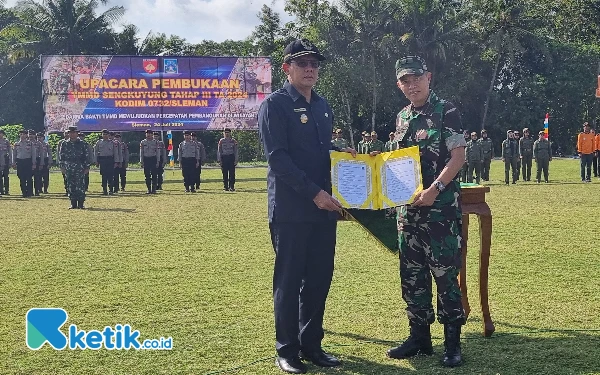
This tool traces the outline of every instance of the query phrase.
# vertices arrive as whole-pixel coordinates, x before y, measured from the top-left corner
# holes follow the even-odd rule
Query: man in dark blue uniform
[[[332,278],[336,237],[336,218],[342,206],[331,196],[330,149],[355,153],[353,149],[339,149],[330,142],[333,114],[326,100],[311,89],[317,81],[320,62],[325,58],[309,40],[296,40],[288,45],[284,52],[284,62],[282,67],[287,76],[287,81],[283,88],[273,93],[263,102],[259,111],[259,130],[269,165],[268,174],[268,210],[272,243],[276,254],[274,270],[273,285],[277,359],[276,364],[282,370],[289,373],[305,373],[307,369],[301,359],[305,359],[320,367],[333,367],[341,364],[336,358],[324,352],[320,346],[325,333],[322,326],[325,304]]]

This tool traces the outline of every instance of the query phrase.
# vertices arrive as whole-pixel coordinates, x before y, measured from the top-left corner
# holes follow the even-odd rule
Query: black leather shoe
[[[338,359],[322,350],[323,349],[319,349],[315,351],[300,351],[300,358],[311,362],[317,366],[322,367],[335,367],[341,365],[341,363]]]
[[[293,358],[289,358],[277,357],[275,363],[281,370],[287,373],[298,374],[302,374],[306,373],[307,369],[306,367],[298,357]]]
[[[388,350],[387,355],[389,358],[400,359],[410,358],[419,355],[433,355],[433,349],[431,340],[430,327],[429,325],[411,325],[409,337],[399,346]]]

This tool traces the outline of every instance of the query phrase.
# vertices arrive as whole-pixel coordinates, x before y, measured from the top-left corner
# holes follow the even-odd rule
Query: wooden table
[[[495,328],[490,315],[488,297],[488,274],[491,242],[492,226],[492,216],[490,208],[485,201],[485,194],[491,190],[486,186],[462,187],[462,210],[463,214],[462,219],[463,223],[462,232],[463,239],[462,248],[462,267],[460,272],[459,281],[462,294],[462,302],[467,318],[470,312],[470,307],[467,294],[466,271],[466,265],[469,219],[469,215],[473,214],[477,215],[479,221],[480,239],[480,248],[479,271],[480,301],[483,315],[484,327],[484,337],[490,337],[495,330]]]

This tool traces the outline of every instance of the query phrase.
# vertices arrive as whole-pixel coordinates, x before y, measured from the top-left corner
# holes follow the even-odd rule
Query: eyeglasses
[[[310,61],[302,60],[296,61],[298,60],[293,60],[289,63],[295,63],[298,67],[305,68],[309,66],[310,64],[311,68],[312,68],[316,69],[320,67],[320,61]]]

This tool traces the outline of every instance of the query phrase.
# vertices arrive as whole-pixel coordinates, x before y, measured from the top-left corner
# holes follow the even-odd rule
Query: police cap
[[[284,63],[288,63],[292,60],[299,57],[304,56],[311,55],[316,56],[319,61],[325,60],[325,58],[320,52],[316,46],[306,39],[298,39],[288,44],[284,51],[284,57],[283,59]]]

